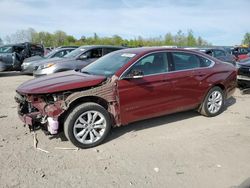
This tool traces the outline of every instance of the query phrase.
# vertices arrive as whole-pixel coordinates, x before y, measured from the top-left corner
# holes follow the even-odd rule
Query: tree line
[[[151,38],[144,38],[141,36],[136,37],[132,39],[125,39],[118,35],[114,35],[110,37],[100,37],[95,33],[91,36],[87,37],[83,35],[80,39],[76,39],[74,36],[70,35],[63,31],[59,30],[52,33],[44,31],[38,32],[31,28],[24,30],[19,30],[14,33],[9,35],[5,37],[5,43],[14,43],[27,42],[40,43],[47,47],[54,47],[66,45],[94,45],[98,44],[109,45],[114,45],[131,47],[150,46],[188,46],[192,47],[197,46],[211,46],[212,44],[208,42],[201,37],[200,36],[196,37],[191,29],[186,32],[179,30],[177,33],[173,34],[169,32],[164,35],[166,36],[162,36]],[[246,33],[242,42],[244,44],[250,44],[250,33]],[[0,44],[4,42],[0,37]]]

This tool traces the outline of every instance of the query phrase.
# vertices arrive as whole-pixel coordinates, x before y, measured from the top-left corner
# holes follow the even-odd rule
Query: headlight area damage
[[[68,111],[72,108],[84,101],[89,101],[98,103],[105,107],[108,111],[113,121],[113,126],[120,126],[119,109],[119,105],[116,98],[117,94],[116,81],[109,79],[99,85],[95,87],[87,88],[81,90],[67,91],[59,93],[49,94],[27,94],[21,93],[17,91],[15,99],[18,104],[18,113],[20,118],[24,123],[24,124],[29,126],[30,130],[34,130],[39,127],[44,128],[51,134],[57,134],[60,126],[62,126],[59,120],[66,116]]]

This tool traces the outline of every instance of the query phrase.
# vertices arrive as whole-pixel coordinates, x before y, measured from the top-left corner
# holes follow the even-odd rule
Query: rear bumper
[[[249,76],[237,75],[237,80],[239,81],[240,80],[249,81],[250,83],[250,77]]]

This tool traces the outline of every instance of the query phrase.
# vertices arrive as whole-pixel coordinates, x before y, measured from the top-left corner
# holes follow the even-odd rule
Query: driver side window
[[[143,75],[149,75],[154,74],[163,73],[168,71],[168,65],[167,54],[163,52],[161,52],[159,53],[151,54],[143,58],[136,63],[130,70],[128,74],[130,74],[133,72],[142,72]]]
[[[93,49],[86,52],[80,56],[81,57],[79,58],[84,60],[85,59],[89,59],[98,58],[102,57],[102,49],[100,48],[96,48],[98,49]]]

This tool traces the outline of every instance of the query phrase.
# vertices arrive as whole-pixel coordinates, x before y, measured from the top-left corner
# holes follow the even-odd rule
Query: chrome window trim
[[[168,51],[162,50],[164,51],[149,52],[151,53],[146,54],[141,57],[126,69],[120,76],[118,80],[122,80],[123,79],[123,75],[135,64],[141,60],[143,58],[149,55],[156,53],[162,53],[160,52],[169,53],[167,52],[173,53],[175,52],[188,53],[198,56],[202,57],[211,61],[212,62],[210,66],[206,67],[202,67],[189,69],[181,70],[170,71],[161,73],[151,74],[143,76],[144,77],[158,75],[169,73],[181,72],[185,71],[205,69],[212,68],[215,64],[215,62],[209,58],[206,57],[201,54],[197,55],[196,53],[183,51],[173,51],[175,50]]]

